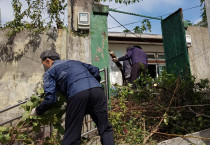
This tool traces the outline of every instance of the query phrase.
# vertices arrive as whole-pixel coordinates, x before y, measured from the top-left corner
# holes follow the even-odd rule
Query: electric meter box
[[[190,35],[186,35],[186,39],[187,47],[191,47],[192,42],[191,41],[191,36]]]
[[[78,25],[77,26],[78,30],[88,30],[90,27],[90,16],[88,12],[79,12],[78,15]]]

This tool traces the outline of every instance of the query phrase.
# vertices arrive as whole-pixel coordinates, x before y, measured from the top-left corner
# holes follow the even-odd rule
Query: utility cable
[[[109,14],[118,24],[127,30],[130,31],[129,29],[128,29],[117,20],[116,21],[116,17],[115,19],[111,14]],[[133,33],[132,31],[131,33]],[[135,33],[134,34],[135,36]]]
[[[138,21],[134,22],[125,24],[123,25],[125,26],[137,23],[141,22],[143,21]],[[120,26],[115,26],[107,29],[111,29],[121,27],[121,24]]]
[[[187,11],[201,6],[199,5],[197,6],[196,6],[182,10],[183,11]],[[167,13],[169,14],[160,15],[162,16],[156,16],[158,17],[167,16],[173,14],[171,13]]]
[[[125,29],[131,32],[128,32],[134,35],[138,38],[141,38],[144,42],[148,42],[146,39],[142,38],[137,35],[135,35],[137,34],[128,29],[123,25],[115,18],[110,14],[109,14],[117,23]],[[156,43],[151,43],[149,44],[157,45]],[[158,46],[159,46],[160,45],[158,45]]]
[[[182,10],[185,11],[190,10],[201,6],[199,5],[197,6],[196,6]],[[124,24],[124,26],[133,24],[141,22],[142,21],[137,21],[135,22]],[[115,26],[107,29],[111,29],[121,27],[121,25],[117,26]],[[167,13],[169,14],[160,15],[162,16],[156,16],[159,17],[165,16],[168,15],[167,16],[173,13]],[[150,19],[149,18],[149,20],[150,20]]]

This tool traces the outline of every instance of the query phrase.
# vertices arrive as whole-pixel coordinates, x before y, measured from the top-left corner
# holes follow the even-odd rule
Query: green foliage
[[[43,89],[38,88],[40,89],[37,89],[37,94],[30,97],[30,100],[20,106],[25,110],[25,112],[21,119],[17,124],[16,126],[10,127],[1,127],[0,130],[0,139],[1,143],[7,143],[12,144],[18,141],[25,142],[23,143],[30,144],[36,144],[37,142],[37,138],[36,134],[39,134],[43,125],[52,125],[54,129],[51,137],[46,137],[44,140],[43,144],[60,144],[61,142],[61,137],[64,133],[64,129],[62,125],[61,126],[62,118],[62,117],[65,112],[64,104],[66,101],[65,97],[59,94],[57,94],[57,102],[52,105],[51,109],[40,116],[31,116],[30,114],[32,109],[36,107],[42,102],[44,97],[44,93]]]
[[[154,131],[156,126],[158,126],[157,130],[158,130],[164,133],[173,134],[185,134],[195,132],[204,129],[208,128],[210,123],[209,116],[210,118],[210,100],[205,98],[205,91],[209,90],[209,83],[208,79],[202,80],[196,84],[194,77],[190,76],[184,79],[179,78],[181,77],[176,77],[172,74],[167,74],[164,70],[161,76],[157,78],[153,79],[150,75],[145,74],[141,74],[135,82],[137,86],[136,90],[131,90],[131,83],[127,86],[116,86],[112,102],[112,110],[110,113],[110,121],[114,127],[115,135],[115,139],[120,143],[141,144],[149,134]],[[149,142],[155,142],[158,136],[153,136]]]
[[[188,25],[191,26],[195,25],[189,20],[186,20]]]
[[[130,33],[131,31],[127,29],[122,31],[125,33]]]
[[[127,4],[136,3],[141,1],[143,0],[114,0],[115,2],[116,3],[120,3],[121,4],[122,3]],[[108,1],[106,0],[94,0],[98,2],[104,1],[102,2],[104,2]],[[109,2],[112,2],[113,0],[109,0]]]
[[[201,11],[201,14],[202,20],[196,24],[197,26],[208,27],[207,17],[206,13],[205,0],[200,0],[200,6],[202,7],[200,11]]]
[[[56,23],[57,24],[57,28],[60,29],[64,27],[63,24],[62,20],[60,19],[60,15],[64,15],[65,8],[67,7],[67,3],[65,3],[65,0],[51,0],[49,4],[48,3],[49,9],[49,11],[48,11],[50,18],[50,22],[48,24],[49,28],[50,28],[53,22],[54,19]]]
[[[64,11],[67,5],[64,0],[60,1],[61,0],[49,0],[51,1],[47,2],[44,0],[32,0],[34,1],[28,0],[24,0],[26,1],[28,6],[24,11],[22,8],[22,3],[18,0],[12,0],[12,4],[14,16],[14,20],[7,22],[4,26],[4,28],[11,28],[11,30],[8,34],[9,36],[13,36],[17,33],[22,31],[25,29],[29,30],[36,33],[40,33],[47,30],[47,29],[52,28],[52,24],[56,22],[57,29],[64,28],[62,21],[60,17],[60,16],[64,14]],[[46,10],[49,16],[47,17],[50,18],[50,21],[45,21],[48,19],[43,19],[43,14],[47,13],[46,12]],[[28,21],[25,21],[26,17]]]
[[[134,33],[140,33],[140,34],[144,32],[148,32],[147,31],[151,32],[151,24],[149,20],[148,19],[144,19],[142,22],[141,28],[140,26],[136,26],[133,30]],[[123,30],[123,32],[128,33],[132,32],[131,31],[127,29],[128,30]]]
[[[142,33],[147,31],[151,32],[151,24],[149,20],[148,19],[144,19],[142,22],[142,23],[141,27],[137,26],[133,29],[134,31],[134,33]]]

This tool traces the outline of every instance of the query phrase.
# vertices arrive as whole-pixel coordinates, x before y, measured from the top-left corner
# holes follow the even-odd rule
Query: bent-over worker
[[[42,115],[46,110],[50,109],[51,105],[56,102],[56,92],[58,91],[62,94],[67,97],[67,103],[65,123],[65,129],[64,138],[62,144],[65,145],[77,145],[81,144],[81,131],[82,127],[83,119],[86,114],[90,114],[93,120],[96,124],[101,138],[101,143],[104,145],[114,145],[113,129],[108,120],[107,107],[107,100],[105,96],[104,92],[100,84],[101,77],[100,77],[98,68],[89,64],[83,63],[79,61],[69,60],[60,60],[59,54],[51,50],[47,50],[42,53],[40,57],[45,70],[46,71],[43,78],[44,82],[44,88],[45,94],[44,101],[37,107],[32,110],[31,115],[36,115],[34,114]]]
[[[141,73],[141,72],[145,73],[148,67],[148,58],[146,54],[142,49],[140,46],[132,46],[134,47],[130,47],[127,52],[126,55],[119,58],[113,58],[113,60],[114,62],[127,60],[131,59],[132,65],[130,80],[130,83],[133,84],[132,88],[135,89],[136,87],[135,83],[134,82],[139,76]]]

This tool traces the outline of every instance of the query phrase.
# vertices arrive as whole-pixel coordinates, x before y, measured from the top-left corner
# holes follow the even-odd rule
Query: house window
[[[152,78],[154,78],[158,75],[155,73],[157,73],[156,69],[156,65],[154,64],[149,64],[148,67],[148,72]]]
[[[161,60],[165,60],[165,55],[163,54],[158,54],[158,59]]]
[[[156,59],[155,54],[156,53],[149,53],[147,54],[148,60],[155,60]]]
[[[155,78],[161,75],[161,72],[164,70],[165,66],[165,58],[164,53],[147,53],[148,61],[148,72],[152,78]]]

